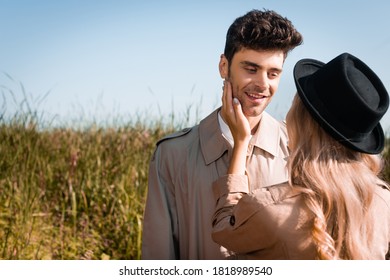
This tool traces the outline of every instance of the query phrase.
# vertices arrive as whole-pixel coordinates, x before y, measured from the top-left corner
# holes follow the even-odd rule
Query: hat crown
[[[373,110],[377,110],[380,106],[381,99],[377,93],[375,86],[373,84],[361,70],[351,65],[347,67],[347,76],[349,79],[351,87],[357,91],[358,95],[362,100],[360,101],[369,108]],[[347,65],[354,63],[350,60],[347,60]]]
[[[386,111],[389,105],[389,100],[388,95],[383,85],[379,79],[365,64],[355,57],[347,53],[344,53],[326,64],[312,75],[308,79],[307,83],[312,83],[316,90],[315,95],[321,102],[322,109],[328,111],[330,121],[334,118],[333,124],[350,128],[354,131],[362,133],[368,133],[375,127]],[[307,95],[312,94],[309,91]]]
[[[389,97],[387,91],[378,77],[367,65],[353,55],[347,53],[343,53],[326,64],[318,61],[305,59],[298,62],[294,70],[294,74],[299,94],[307,107],[314,117],[325,130],[335,138],[350,143],[363,143],[372,133],[374,129],[381,129],[379,122],[388,109],[389,103]],[[384,142],[384,138],[379,140]]]

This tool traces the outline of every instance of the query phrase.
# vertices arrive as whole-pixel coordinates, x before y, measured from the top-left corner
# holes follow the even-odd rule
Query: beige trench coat
[[[143,224],[142,259],[221,259],[231,254],[211,239],[212,224],[212,218],[215,207],[212,188],[212,183],[220,177],[226,174],[230,159],[232,148],[222,135],[218,121],[218,109],[201,121],[199,125],[164,138],[158,144],[150,165],[148,191]],[[286,159],[288,155],[286,130],[284,124],[275,120],[268,114],[264,112],[258,131],[252,138],[248,151],[248,175],[253,189],[283,182],[287,180]]]
[[[286,183],[260,189],[250,192],[247,175],[232,175],[221,176],[213,185],[214,193],[217,204],[216,210],[213,220],[213,239],[227,248],[237,252],[236,259],[316,259],[316,253],[311,236],[312,217],[304,206],[301,193],[297,191]],[[371,259],[382,260],[389,254],[390,236],[390,192],[387,188],[378,186],[373,202],[375,222],[375,242],[370,249],[372,254]]]

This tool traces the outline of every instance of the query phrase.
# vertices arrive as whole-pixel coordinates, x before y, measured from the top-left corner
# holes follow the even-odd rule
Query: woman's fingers
[[[235,112],[234,111],[235,117],[235,125],[234,129],[231,128],[232,133],[235,140],[242,140],[247,141],[245,140],[250,138],[250,136],[251,132],[249,123],[242,110],[241,104],[237,98],[233,98],[233,104]]]
[[[233,100],[235,115],[237,122],[238,120],[245,121],[246,121],[246,118],[242,110],[242,109],[241,105],[238,99],[236,98],[233,99]]]
[[[222,106],[222,115],[225,121],[229,123],[230,122],[235,120],[233,104],[232,103],[232,95],[231,84],[227,81],[225,79],[223,87]]]
[[[242,106],[237,98],[233,98],[232,87],[231,83],[225,80],[223,88],[222,105],[222,109],[221,113],[223,118],[228,125],[235,140],[247,140],[250,135],[250,128],[249,123],[242,110]]]
[[[231,86],[230,82],[229,82],[225,80],[224,83],[224,89],[223,94],[224,102],[226,105],[226,113],[230,114],[233,112],[232,97],[232,93]]]

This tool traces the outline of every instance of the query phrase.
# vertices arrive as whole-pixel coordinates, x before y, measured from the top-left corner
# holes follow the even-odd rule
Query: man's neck
[[[262,113],[260,116],[252,117],[247,117],[251,130],[251,134],[254,135],[256,132],[259,126],[262,116]]]

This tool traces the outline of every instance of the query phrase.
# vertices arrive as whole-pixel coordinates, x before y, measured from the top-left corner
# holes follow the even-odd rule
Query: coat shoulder
[[[152,157],[152,161],[154,161],[158,153],[162,158],[170,158],[170,160],[174,159],[174,158],[178,157],[182,158],[187,152],[189,147],[195,143],[197,138],[198,140],[197,133],[197,127],[192,127],[186,128],[168,135],[164,137],[157,141],[155,150]]]
[[[190,128],[185,128],[179,131],[177,131],[166,136],[162,138],[157,141],[156,146],[159,146],[161,143],[165,141],[174,139],[179,138],[186,135],[192,131],[193,129],[193,127],[188,127]]]

